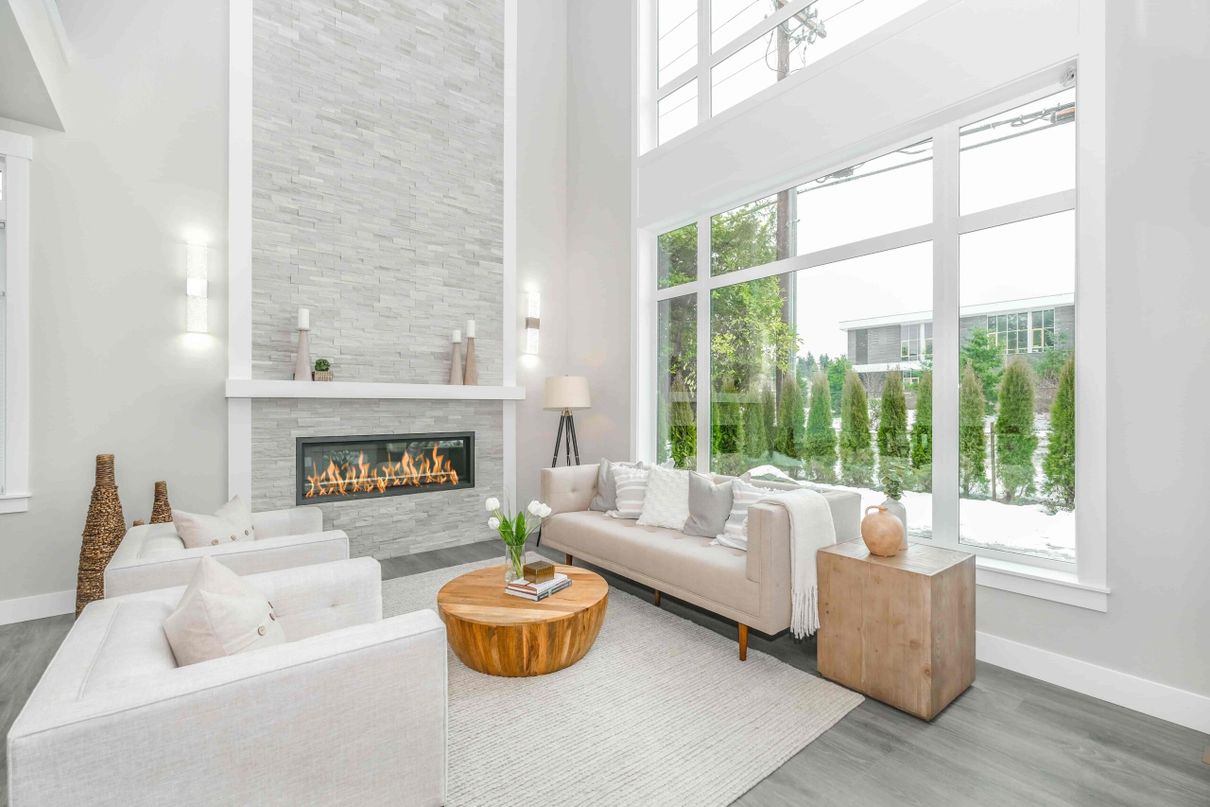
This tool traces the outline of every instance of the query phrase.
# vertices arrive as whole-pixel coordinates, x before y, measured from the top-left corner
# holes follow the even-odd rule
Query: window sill
[[[988,558],[978,557],[976,561],[976,583],[980,586],[1002,590],[1100,612],[1107,612],[1109,588],[1080,582],[1074,574]]]
[[[24,512],[28,511],[29,501],[31,494],[25,493],[15,494],[0,494],[0,514]]]

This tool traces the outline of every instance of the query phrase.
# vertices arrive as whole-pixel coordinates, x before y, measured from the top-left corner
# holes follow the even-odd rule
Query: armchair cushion
[[[229,569],[208,556],[203,557],[177,608],[165,619],[163,627],[178,664],[183,666],[242,652],[284,643],[285,634],[264,594]]]
[[[256,540],[251,510],[237,494],[212,515],[196,514],[177,510],[173,512],[173,522],[180,537],[186,548],[197,548],[231,542],[250,540]]]

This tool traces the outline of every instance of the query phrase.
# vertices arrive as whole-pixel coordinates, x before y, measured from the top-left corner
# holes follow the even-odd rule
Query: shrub
[[[847,485],[860,486],[868,484],[874,464],[870,433],[868,405],[864,386],[856,372],[850,369],[846,375],[842,392],[841,413],[842,424],[839,444],[842,478]]]
[[[1068,510],[1073,509],[1075,502],[1075,387],[1074,356],[1069,356],[1058,375],[1058,387],[1050,411],[1050,428],[1048,452],[1043,462],[1045,492],[1052,497],[1056,506]]]
[[[999,409],[995,424],[997,444],[997,474],[1003,485],[1004,500],[1010,502],[1015,498],[1033,493],[1035,471],[1033,456],[1039,441],[1034,431],[1034,408],[1035,396],[1033,372],[1027,360],[1019,358],[1009,365],[1002,377],[999,390]]]
[[[746,458],[762,462],[767,459],[771,447],[769,441],[762,404],[760,400],[754,398],[744,402],[743,409],[744,436],[745,440],[744,453]]]
[[[917,396],[915,420],[912,426],[910,444],[910,458],[912,467],[918,472],[916,483],[923,491],[931,490],[932,415],[932,370],[923,370],[917,389]]]
[[[822,482],[832,482],[835,478],[836,448],[837,439],[832,421],[832,407],[828,377],[822,372],[817,372],[811,382],[809,413],[807,421],[803,457],[807,464],[811,478]]]
[[[961,348],[960,360],[964,365],[970,365],[981,382],[985,399],[985,413],[990,414],[996,401],[1004,360],[1004,349],[993,343],[987,329],[974,329],[966,343]]]
[[[789,457],[802,458],[805,433],[805,408],[801,390],[793,374],[785,374],[782,381],[777,428],[773,449]]]
[[[983,386],[971,363],[967,362],[961,379],[959,401],[959,467],[961,492],[967,496],[986,485],[986,448],[984,434],[984,415],[986,407]]]
[[[669,437],[671,445],[671,456],[677,468],[689,468],[696,455],[696,414],[688,399],[690,395],[684,382],[678,379],[672,387],[672,400],[669,421]]]

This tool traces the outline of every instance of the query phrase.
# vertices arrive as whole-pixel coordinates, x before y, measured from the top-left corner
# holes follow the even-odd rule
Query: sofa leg
[[[746,662],[748,641],[748,626],[744,624],[738,624],[739,659]]]
[[[574,560],[573,555],[565,553],[565,565],[569,565],[569,566],[574,564]]]
[[[661,604],[661,592],[657,590],[654,593],[654,605],[659,608]]]

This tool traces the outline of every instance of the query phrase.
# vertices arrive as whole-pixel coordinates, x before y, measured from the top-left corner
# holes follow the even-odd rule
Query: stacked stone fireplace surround
[[[290,379],[295,356],[297,308],[311,309],[311,356],[330,358],[337,381],[443,384],[448,380],[451,332],[475,319],[481,384],[502,383],[503,187],[503,0],[461,0],[421,4],[363,3],[316,4],[299,0],[255,0],[253,104],[252,358],[255,379]],[[486,536],[481,500],[503,490],[503,406],[500,401],[315,399],[255,399],[252,404],[252,499],[256,510],[294,505],[297,437],[459,431],[475,432],[475,488],[323,503],[326,527],[347,531],[353,555],[382,558],[481,540]]]

